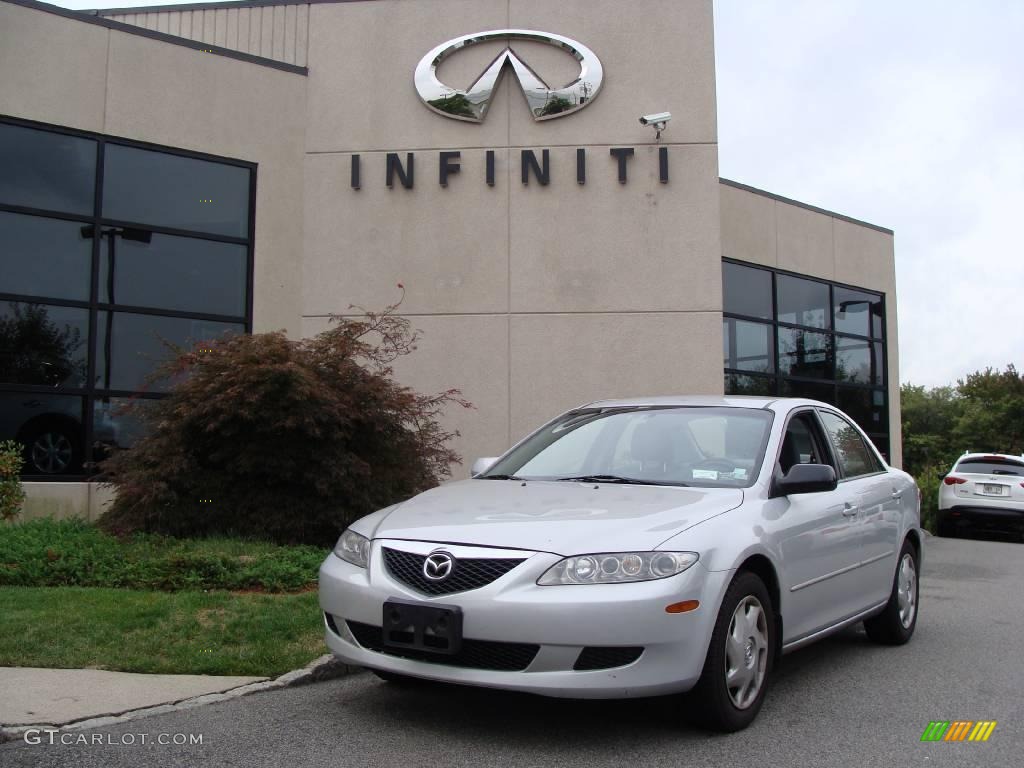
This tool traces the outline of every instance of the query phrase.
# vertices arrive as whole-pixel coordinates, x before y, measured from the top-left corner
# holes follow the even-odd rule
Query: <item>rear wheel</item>
[[[692,712],[696,719],[710,729],[726,732],[738,731],[748,726],[756,718],[767,691],[773,662],[776,630],[774,612],[769,594],[762,580],[751,572],[740,572],[731,584],[724,599],[716,622],[701,678],[690,695]]]
[[[863,622],[869,639],[875,642],[890,645],[900,645],[909,641],[915,629],[918,611],[919,588],[917,551],[910,541],[905,541],[898,562],[889,601],[882,613]]]
[[[936,529],[936,534],[940,537],[954,537],[956,531],[952,521],[947,518],[940,517],[937,522]]]

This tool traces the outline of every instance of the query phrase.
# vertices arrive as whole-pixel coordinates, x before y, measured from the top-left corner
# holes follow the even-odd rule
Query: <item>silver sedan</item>
[[[337,656],[397,684],[414,678],[516,690],[557,697],[616,698],[687,692],[693,716],[715,730],[739,730],[755,719],[780,655],[862,620],[871,639],[887,644],[905,644],[915,630],[922,545],[918,491],[910,475],[889,466],[851,419],[829,405],[809,400],[735,397],[660,397],[594,402],[560,415],[496,459],[478,460],[472,479],[443,485],[352,523],[320,568],[320,597],[328,646]]]

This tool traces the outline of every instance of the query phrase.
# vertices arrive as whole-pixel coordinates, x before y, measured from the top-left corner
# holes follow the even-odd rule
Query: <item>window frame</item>
[[[841,390],[860,390],[872,393],[880,392],[884,398],[884,409],[887,415],[890,404],[888,309],[888,297],[884,292],[768,266],[722,256],[721,263],[763,271],[770,275],[772,319],[728,311],[724,307],[724,284],[723,289],[723,330],[728,319],[769,325],[771,329],[770,337],[773,347],[774,373],[755,372],[724,367],[724,380],[728,385],[729,377],[745,377],[767,383],[770,396],[784,396],[784,382],[821,386],[830,388],[829,404],[837,407]],[[779,321],[777,313],[779,275],[824,284],[829,290],[829,305],[827,309],[828,328],[824,328]],[[783,373],[779,346],[781,328],[827,335],[831,349],[828,374],[824,379]],[[877,297],[881,313],[881,336],[874,336],[870,318],[867,336],[836,330],[834,320],[836,290],[846,290]],[[879,349],[882,383],[857,383],[836,379],[836,361],[838,349],[838,339],[851,339],[870,343],[872,350]],[[886,418],[886,431],[870,430],[855,422],[875,451],[881,453],[874,441],[882,441],[891,454],[893,424],[891,418]]]
[[[93,446],[95,403],[114,398],[162,399],[166,393],[118,389],[98,386],[96,380],[97,357],[94,352],[100,312],[141,314],[165,317],[242,324],[245,333],[253,333],[255,225],[258,166],[255,162],[163,145],[0,114],[0,123],[14,126],[93,140],[97,143],[92,212],[88,214],[74,214],[37,207],[0,203],[0,211],[91,225],[94,232],[104,233],[92,238],[88,300],[59,299],[41,295],[0,292],[0,301],[88,309],[88,366],[85,385],[80,387],[54,387],[46,385],[23,385],[0,382],[0,393],[10,394],[25,393],[73,395],[82,397],[83,469],[76,474],[21,474],[24,481],[79,482],[95,478],[97,474],[89,469],[97,453]],[[134,306],[99,301],[101,249],[106,247],[107,230],[128,227],[161,234],[243,245],[246,249],[244,315],[228,315]],[[102,215],[105,148],[111,144],[242,168],[249,172],[247,221],[247,236],[239,237],[108,218]]]

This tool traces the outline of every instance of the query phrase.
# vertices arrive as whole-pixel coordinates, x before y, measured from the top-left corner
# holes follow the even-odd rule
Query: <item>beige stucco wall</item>
[[[894,466],[902,466],[897,309],[894,244],[893,233],[819,210],[815,210],[762,193],[723,182],[720,187],[721,203],[721,237],[722,253],[725,257],[795,272],[884,293],[886,310],[889,414],[891,443],[890,460]]]
[[[503,452],[512,442],[561,410],[599,397],[680,392],[721,393],[721,288],[712,9],[706,0],[653,0],[644,3],[644,15],[658,21],[631,31],[620,23],[623,5],[612,0],[447,0],[431,3],[381,0],[363,3],[316,4],[310,7],[309,86],[305,200],[304,333],[324,328],[327,314],[348,312],[351,305],[379,308],[398,298],[397,282],[408,291],[402,309],[426,334],[418,352],[397,367],[402,380],[425,391],[459,387],[476,408],[449,417],[462,434],[454,448],[467,459]],[[555,32],[583,42],[601,58],[607,79],[595,101],[576,114],[538,124],[530,117],[514,76],[506,72],[483,124],[470,124],[438,116],[419,101],[411,80],[416,63],[431,47],[460,35],[496,28],[525,28]],[[438,77],[456,87],[468,87],[505,45],[497,42],[467,48],[441,65]],[[514,48],[547,82],[562,85],[579,72],[572,58],[549,46],[515,41]],[[639,114],[667,110],[677,116],[661,139],[670,156],[670,183],[660,184],[654,131],[638,123]],[[415,189],[384,186],[385,152],[415,152]],[[551,185],[520,183],[520,151],[550,149]],[[461,150],[461,170],[444,189],[438,183],[438,150]],[[612,147],[635,147],[627,184],[618,184]],[[575,173],[576,148],[587,149],[587,183],[579,186]],[[496,150],[496,185],[484,184],[485,151]],[[362,189],[350,189],[351,154],[361,156]]]

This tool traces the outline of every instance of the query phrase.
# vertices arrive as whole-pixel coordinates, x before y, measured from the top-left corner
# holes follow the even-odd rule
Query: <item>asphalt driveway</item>
[[[761,716],[749,730],[729,736],[709,735],[687,724],[674,698],[611,702],[579,702],[442,686],[398,688],[365,674],[318,684],[254,695],[229,702],[74,734],[75,744],[0,744],[0,765],[14,766],[268,766],[398,766],[465,767],[557,765],[561,768],[727,766],[850,766],[1020,766],[1024,749],[1024,544],[929,538],[922,580],[921,612],[916,635],[909,645],[896,649],[873,646],[857,628],[785,657]],[[920,742],[930,720],[998,720],[988,743]],[[154,743],[160,734],[202,735],[201,746],[165,746]]]

